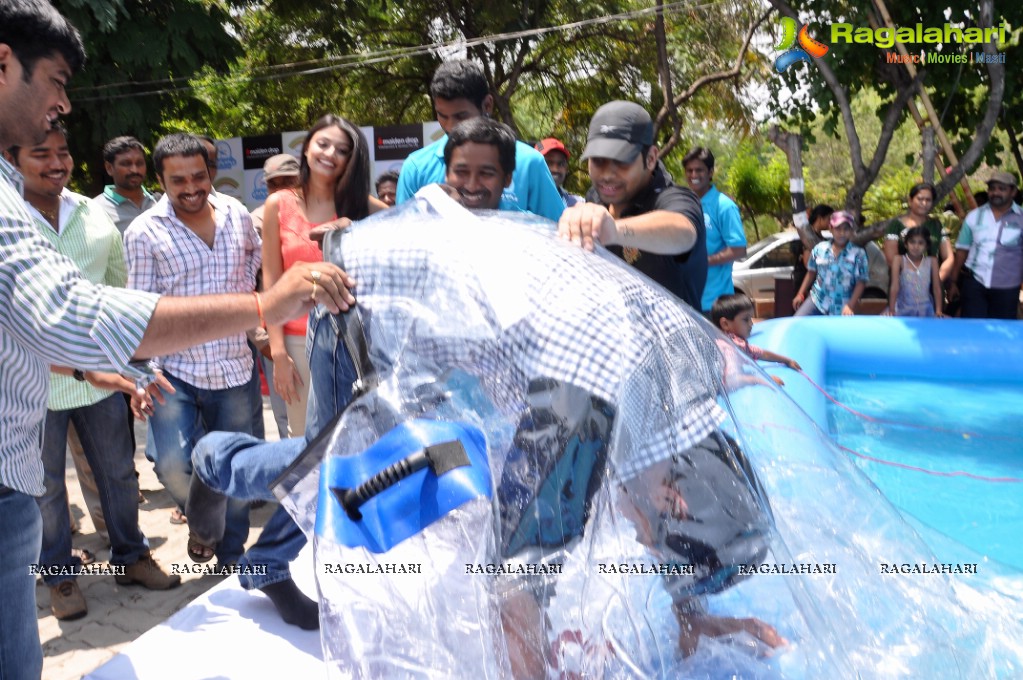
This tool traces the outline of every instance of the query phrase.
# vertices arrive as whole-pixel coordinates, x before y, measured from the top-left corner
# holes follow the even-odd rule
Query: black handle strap
[[[377,386],[379,379],[370,359],[368,345],[365,334],[365,329],[358,305],[341,314],[337,315],[339,331],[339,340],[343,342],[352,360],[358,376],[357,380],[353,387],[353,400]]]
[[[438,476],[458,467],[465,467],[471,464],[464,447],[460,441],[456,439],[426,447],[394,463],[353,489],[331,488],[332,492],[351,519],[356,522],[363,518],[359,509],[370,499],[418,471],[428,467]]]

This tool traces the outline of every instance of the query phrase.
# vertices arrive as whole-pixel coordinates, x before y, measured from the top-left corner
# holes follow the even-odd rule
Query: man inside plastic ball
[[[691,568],[686,576],[664,576],[665,590],[671,595],[679,632],[678,646],[683,656],[695,652],[701,636],[714,637],[747,633],[768,648],[785,644],[778,632],[759,620],[711,616],[702,609],[699,595],[721,591],[740,579],[738,566],[763,560],[771,520],[761,490],[734,440],[719,431],[722,416],[713,402],[720,386],[714,343],[682,313],[669,312],[646,327],[661,327],[664,332],[700,336],[688,346],[690,355],[706,355],[694,371],[670,380],[667,389],[681,402],[692,405],[676,432],[670,432],[656,444],[635,446],[649,456],[610,462],[593,478],[605,488],[637,541],[662,563],[683,564]],[[447,193],[474,210],[495,209],[514,168],[514,136],[506,126],[478,117],[453,129],[445,150]],[[266,488],[300,454],[293,441],[267,444],[242,439],[237,435],[210,435],[196,448],[195,468],[207,484],[226,493],[251,498],[272,498]],[[526,585],[506,590],[500,601],[500,615],[511,673],[518,678],[545,677],[549,669],[558,667],[557,645],[550,643],[549,588]],[[313,380],[307,431],[308,442],[351,402],[353,389],[362,375],[330,314],[311,319],[310,337]],[[537,407],[520,423],[515,446],[495,494],[502,502],[500,524],[520,523],[529,514],[529,471],[516,477],[514,462],[530,460],[530,450],[520,443],[532,437],[537,414],[547,407]],[[643,379],[613,378],[624,385],[617,393],[652,399]],[[549,241],[566,262],[582,257],[581,250],[564,242]],[[582,343],[578,348],[584,364],[600,362],[600,338],[595,348]],[[595,412],[615,413],[613,398],[587,397]],[[530,382],[530,394],[555,403],[541,380]],[[647,363],[621,372],[654,375],[661,373],[657,365]],[[551,393],[577,395],[576,388],[561,380]],[[579,311],[580,319],[599,321],[599,305],[590,311]],[[598,277],[622,266],[605,262],[596,270]],[[633,241],[619,245],[644,247],[643,235],[629,234]],[[658,297],[641,292],[642,303],[648,305]],[[291,541],[289,559],[297,555],[298,541]],[[600,415],[580,419],[588,423],[601,421]],[[663,454],[679,448],[682,441],[683,455]],[[556,545],[550,554],[564,550],[566,545]],[[658,439],[656,431],[648,431],[649,439]],[[358,227],[367,230],[375,226],[368,223]]]

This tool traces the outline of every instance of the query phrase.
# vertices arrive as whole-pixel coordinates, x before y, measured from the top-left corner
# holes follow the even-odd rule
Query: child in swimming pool
[[[905,233],[905,247],[906,253],[893,259],[891,269],[891,282],[889,296],[889,310],[891,315],[923,317],[943,317],[941,302],[942,292],[937,260],[934,256],[928,256],[930,245],[930,233],[923,227],[913,227]]]
[[[754,308],[752,300],[744,294],[740,294],[723,295],[717,298],[711,309],[711,318],[714,323],[732,342],[738,349],[753,359],[781,363],[795,370],[801,370],[800,365],[794,360],[748,343],[748,339],[752,331]],[[776,376],[771,376],[778,385],[784,385],[782,379]],[[724,351],[726,358],[728,353]]]

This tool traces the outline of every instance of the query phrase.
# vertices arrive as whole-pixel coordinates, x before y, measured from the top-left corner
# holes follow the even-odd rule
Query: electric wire
[[[72,98],[72,102],[81,103],[170,94],[264,81],[281,80],[393,61],[398,59],[419,56],[448,48],[466,48],[537,37],[555,33],[570,32],[593,26],[622,22],[661,11],[666,12],[679,10],[704,11],[722,5],[726,0],[714,0],[697,4],[685,0],[677,2],[567,23],[559,25],[490,35],[468,40],[462,38],[408,47],[397,48],[269,66],[264,69],[267,73],[225,79],[216,85],[191,84],[130,93],[104,94]],[[171,85],[192,80],[194,75],[147,81],[128,81],[68,89],[68,95],[83,93],[87,95],[121,87],[147,87],[157,85]],[[314,67],[287,70],[307,66]]]

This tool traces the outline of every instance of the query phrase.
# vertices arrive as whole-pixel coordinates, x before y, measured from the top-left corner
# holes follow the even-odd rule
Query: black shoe
[[[265,586],[259,589],[270,598],[285,622],[305,630],[315,630],[319,628],[318,609],[318,604],[303,593],[291,578],[283,581]]]

